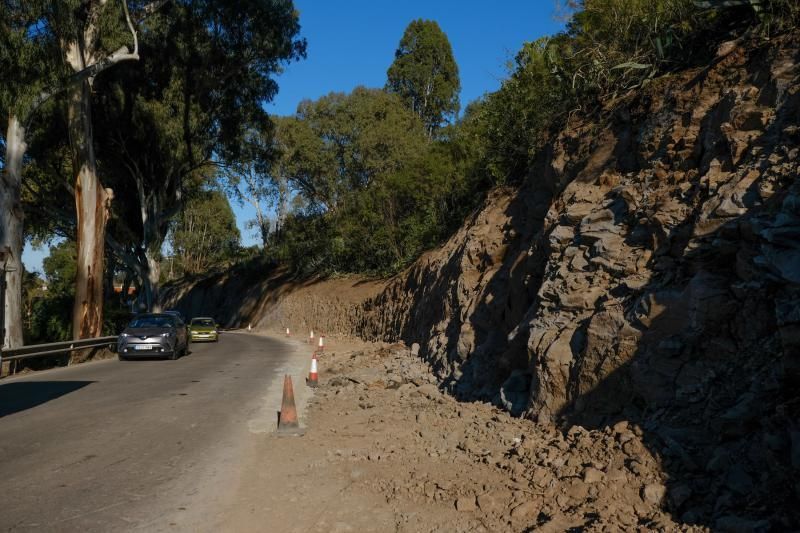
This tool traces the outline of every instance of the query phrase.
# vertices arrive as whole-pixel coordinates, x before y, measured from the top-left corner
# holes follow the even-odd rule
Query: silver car
[[[157,357],[175,359],[187,353],[188,341],[187,328],[180,318],[171,314],[153,313],[137,315],[128,325],[118,338],[117,352],[120,360],[139,357]]]

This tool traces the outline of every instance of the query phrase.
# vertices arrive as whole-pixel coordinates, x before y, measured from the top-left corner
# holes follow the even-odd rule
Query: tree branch
[[[141,16],[137,20],[138,24],[142,22],[148,17],[157,11],[172,0],[156,0],[146,5],[142,10]]]
[[[129,252],[118,242],[110,234],[110,232],[106,232],[105,237],[105,241],[115,254],[122,260],[124,264],[135,272],[139,276],[143,276],[141,263],[135,255]]]
[[[133,37],[134,43],[134,48],[132,54],[138,58],[138,38],[137,33],[132,23],[129,11],[127,4],[127,0],[122,0],[122,3],[127,25]]]
[[[51,98],[68,90],[76,85],[95,77],[112,66],[124,61],[138,61],[140,58],[138,54],[138,36],[131,18],[126,0],[122,0],[127,25],[133,37],[134,47],[132,52],[125,46],[121,47],[110,55],[69,77],[61,87],[53,88],[42,92],[34,101],[29,112],[25,118],[26,129],[30,127],[30,122],[42,105]],[[156,0],[142,8],[142,14],[136,22],[141,23],[172,0]]]

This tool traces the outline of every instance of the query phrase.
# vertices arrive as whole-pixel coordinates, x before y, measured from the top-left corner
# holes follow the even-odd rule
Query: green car
[[[219,336],[216,323],[215,323],[214,319],[206,317],[192,318],[189,326],[191,342],[206,341],[210,341],[217,342]]]

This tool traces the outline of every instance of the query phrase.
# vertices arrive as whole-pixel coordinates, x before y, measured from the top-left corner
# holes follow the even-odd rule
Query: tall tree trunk
[[[147,249],[145,256],[147,264],[146,267],[146,274],[143,278],[144,288],[147,307],[150,312],[161,312],[160,291],[160,277],[161,267],[158,250]]]
[[[287,179],[283,176],[280,176],[278,183],[278,202],[276,215],[275,234],[276,240],[281,241],[283,230],[288,213],[288,205],[289,199]]]
[[[257,218],[257,222],[259,226],[260,234],[262,242],[263,250],[265,251],[268,249],[270,237],[270,223],[268,219],[261,214]]]
[[[23,345],[22,302],[22,286],[23,268],[21,259],[23,248],[23,214],[20,198],[22,163],[27,146],[25,142],[25,129],[16,116],[12,115],[9,119],[6,137],[6,157],[0,185],[0,251],[5,251],[7,255],[5,261],[0,261],[0,270],[4,265],[12,271],[5,273],[7,285],[4,300],[0,305],[5,305],[5,334],[0,344],[6,348],[14,348]],[[5,274],[0,271],[0,276]]]
[[[76,175],[75,196],[77,220],[77,264],[75,300],[73,310],[73,335],[75,339],[90,338],[100,336],[102,332],[103,310],[104,239],[110,203],[113,198],[112,190],[103,188],[98,176],[94,148],[91,109],[91,90],[89,82],[84,82],[71,89],[68,107],[68,120]]]

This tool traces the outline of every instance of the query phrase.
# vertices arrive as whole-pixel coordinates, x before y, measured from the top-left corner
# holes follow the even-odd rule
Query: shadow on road
[[[39,382],[17,382],[0,385],[0,417],[2,417],[32,408],[80,389],[94,382],[90,381],[41,381]]]

